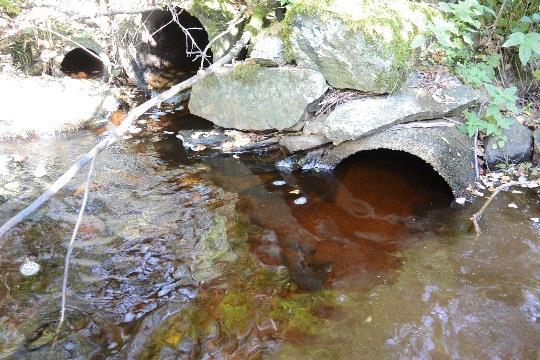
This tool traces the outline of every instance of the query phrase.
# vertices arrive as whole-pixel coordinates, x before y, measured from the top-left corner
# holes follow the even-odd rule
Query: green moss
[[[33,58],[37,51],[37,47],[36,38],[32,32],[28,33],[24,33],[14,39],[8,47],[8,50],[12,57],[14,63],[16,67],[24,71],[29,71],[33,64]]]
[[[21,10],[17,5],[18,1],[4,0],[0,0],[0,9],[10,16],[17,15],[21,12]]]
[[[193,15],[202,20],[210,39],[216,36],[227,28],[227,25],[235,16],[228,2],[224,0],[194,0],[190,11]]]
[[[337,9],[333,0],[322,1],[308,0],[300,0],[292,4],[286,15],[280,35],[285,44],[286,59],[290,63],[294,58],[290,38],[296,16],[300,14],[319,17],[324,22],[337,19],[343,22],[350,31],[357,33],[361,33],[376,54],[384,58],[391,58],[393,65],[392,70],[380,76],[377,83],[387,90],[392,90],[401,84],[413,61],[416,57],[417,52],[409,47],[412,41],[419,31],[419,27],[423,25],[423,21],[430,12],[428,6],[409,2],[405,0],[393,1],[383,1],[353,0],[352,8],[362,9],[360,11],[354,12]],[[402,8],[410,10],[401,12]]]
[[[252,82],[257,77],[258,71],[260,67],[257,63],[245,62],[239,64],[235,66],[231,74],[231,78],[236,81],[244,83],[248,82]]]
[[[253,300],[248,293],[238,292],[228,292],[223,298],[218,307],[222,325],[223,325],[228,333],[235,334],[244,330],[247,328],[249,321],[252,317],[253,307]]]

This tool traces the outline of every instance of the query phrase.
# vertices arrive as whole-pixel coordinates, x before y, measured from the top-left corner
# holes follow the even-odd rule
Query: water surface
[[[468,218],[480,204],[461,206],[453,203],[449,189],[428,165],[403,153],[375,152],[350,157],[333,172],[280,173],[274,165],[282,153],[226,155],[209,152],[195,154],[184,150],[174,133],[180,129],[211,128],[210,124],[184,113],[144,117],[138,126],[143,130],[100,155],[85,219],[74,254],[69,286],[67,324],[59,334],[53,335],[59,314],[60,292],[65,251],[80,205],[85,174],[80,174],[47,205],[12,232],[3,243],[0,258],[0,358],[74,358],[239,359],[252,358],[285,359],[425,359],[538,358],[540,343],[540,228],[530,218],[540,217],[539,197],[536,191],[500,194],[482,220],[484,232],[476,241],[470,232]],[[93,129],[66,136],[0,143],[0,219],[5,219],[24,206],[97,141],[101,132]],[[35,277],[23,277],[18,270],[25,257],[37,261],[43,269]],[[507,207],[514,202],[518,209]]]

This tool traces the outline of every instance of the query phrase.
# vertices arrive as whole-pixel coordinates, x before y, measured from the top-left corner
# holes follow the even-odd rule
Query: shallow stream
[[[57,335],[64,257],[82,198],[84,174],[80,174],[45,206],[1,241],[0,260],[0,359],[442,359],[538,359],[540,355],[540,226],[530,219],[540,217],[540,197],[536,191],[500,194],[482,220],[483,233],[477,240],[469,230],[469,218],[482,202],[460,206],[453,201],[449,188],[426,164],[406,154],[381,151],[356,155],[342,163],[334,172],[288,172],[273,165],[284,156],[279,152],[227,155],[212,152],[190,153],[174,135],[181,129],[209,129],[211,124],[183,112],[144,116],[133,135],[99,155],[87,210],[73,256],[69,280],[67,321]],[[0,143],[0,221],[6,220],[31,201],[96,142],[104,130],[98,127],[70,135]],[[24,277],[18,269],[27,258],[42,266],[37,276]]]

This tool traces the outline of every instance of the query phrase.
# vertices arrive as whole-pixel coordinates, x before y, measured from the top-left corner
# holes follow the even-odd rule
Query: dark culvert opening
[[[408,213],[413,216],[422,214],[428,211],[448,206],[453,201],[453,195],[450,187],[444,179],[427,163],[422,159],[406,152],[383,149],[362,151],[351,156],[340,163],[336,169],[336,174],[340,179],[354,194],[368,202],[377,206],[385,213],[400,212]]]
[[[65,55],[61,63],[61,71],[68,76],[79,79],[97,79],[103,77],[105,68],[103,62],[98,58],[98,54],[91,49],[87,50],[79,47],[72,50]],[[96,55],[95,56],[89,53],[89,51]]]
[[[172,12],[167,9],[143,13],[143,20],[151,36],[147,44],[147,49],[139,52],[139,61],[143,66],[144,79],[151,88],[158,90],[167,88],[192,76],[200,67],[203,60],[205,68],[212,63],[212,52],[209,48],[204,61],[201,57],[201,53],[209,43],[208,34],[200,21],[185,10],[177,7]]]

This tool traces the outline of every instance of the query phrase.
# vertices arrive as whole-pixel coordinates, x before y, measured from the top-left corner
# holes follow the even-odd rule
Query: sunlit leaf
[[[420,47],[424,45],[426,42],[426,37],[422,34],[418,34],[420,35],[415,36],[411,43],[411,48],[415,49]]]
[[[516,33],[512,33],[502,46],[504,47],[508,47],[515,46],[520,44],[524,41],[525,37],[525,34],[521,32],[514,32]]]

